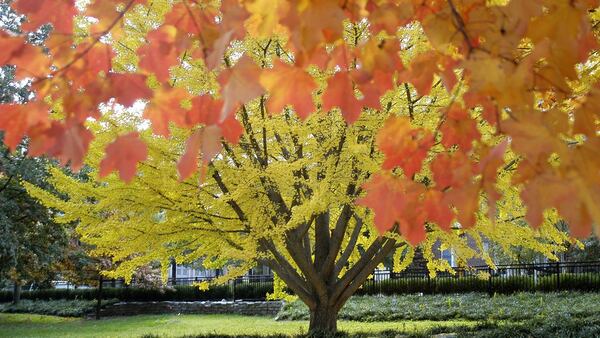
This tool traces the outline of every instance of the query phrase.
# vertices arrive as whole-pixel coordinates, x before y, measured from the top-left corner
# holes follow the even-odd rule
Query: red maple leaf
[[[196,131],[190,136],[186,142],[186,147],[185,152],[179,161],[177,165],[180,180],[184,180],[188,178],[196,172],[198,168],[198,159],[201,155],[204,163],[207,163],[222,150],[221,137],[221,129],[217,126],[210,126]]]
[[[412,128],[408,117],[391,117],[386,122],[384,126],[379,132],[377,136],[377,144],[380,150],[385,154],[386,158],[382,166],[385,169],[391,169],[397,166],[401,167],[407,177],[412,177],[416,172],[420,170],[427,153],[433,144],[433,135],[428,131],[421,128]]]
[[[352,123],[356,121],[360,115],[362,108],[361,101],[356,98],[351,78],[347,72],[343,71],[337,73],[327,80],[327,88],[323,96],[323,110],[328,111],[335,107],[339,107],[345,119],[348,123]]]
[[[33,0],[17,0],[12,3],[13,8],[18,12],[27,16],[27,20],[21,25],[25,29],[31,31],[38,29],[43,24],[52,23],[55,32],[63,34],[73,34],[73,20],[77,12],[75,5],[75,0],[55,0],[51,1]]]
[[[454,104],[449,107],[446,114],[447,118],[440,129],[443,133],[442,144],[447,147],[458,145],[463,151],[467,151],[471,150],[473,141],[479,139],[481,135],[477,129],[476,122],[470,117],[468,112],[457,104]]]
[[[168,81],[170,77],[169,68],[175,65],[179,64],[179,50],[175,44],[175,39],[177,34],[177,30],[174,26],[168,25],[163,25],[160,28],[149,33],[147,37],[148,43],[137,49],[140,56],[139,67],[148,71],[154,73],[159,81],[164,82]]]
[[[14,150],[28,130],[34,126],[40,124],[44,124],[48,119],[48,106],[38,100],[25,105],[15,104],[0,104],[0,130],[4,130],[4,135],[3,142],[12,150]]]
[[[256,98],[263,94],[265,90],[258,80],[261,72],[260,68],[248,57],[244,56],[231,68],[222,72],[219,77],[219,81],[222,85],[221,89],[221,93],[224,104],[220,119],[223,120],[239,106],[247,103],[251,100]]]
[[[283,111],[286,106],[292,105],[299,116],[304,119],[315,110],[312,93],[318,87],[314,80],[307,72],[300,68],[284,63],[280,61],[276,61],[273,68],[263,72],[260,77],[260,82],[268,91],[270,95],[267,104],[270,114],[277,114]]]
[[[139,138],[139,132],[132,132],[125,135],[120,136],[112,143],[106,147],[104,159],[100,163],[99,177],[104,177],[113,171],[117,170],[121,179],[126,182],[130,182],[135,176],[137,163],[147,159],[148,153],[147,145]]]

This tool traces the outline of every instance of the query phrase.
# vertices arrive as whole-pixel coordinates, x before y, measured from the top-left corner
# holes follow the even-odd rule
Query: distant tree
[[[41,283],[46,282],[55,276],[56,262],[64,254],[68,239],[68,234],[64,225],[55,223],[52,219],[52,212],[47,208],[28,195],[22,184],[23,180],[42,187],[46,187],[45,179],[47,174],[45,168],[47,161],[40,158],[31,158],[26,156],[28,146],[24,143],[13,152],[9,152],[7,148],[0,144],[0,279],[9,279],[14,285],[14,301],[19,302],[21,286],[25,283]]]
[[[581,245],[572,245],[569,249],[564,255],[565,260],[570,261],[596,261],[600,260],[600,240],[596,236],[592,236],[588,238],[581,241]]]
[[[46,167],[50,160],[40,157],[27,157],[29,142],[26,138],[12,152],[4,143],[4,132],[0,132],[0,280],[6,280],[14,285],[14,301],[19,302],[21,289],[24,283],[46,284],[56,275],[57,261],[63,258],[70,234],[74,233],[72,227],[69,231],[65,225],[55,223],[52,219],[52,211],[45,207],[29,196],[23,187],[22,182],[26,181],[44,188],[50,187],[44,182],[47,176]],[[27,82],[15,81],[16,66],[2,65],[0,69],[0,103],[23,103],[29,101],[32,94]],[[23,18],[12,11],[7,2],[1,2],[0,7],[0,28],[13,33],[21,33],[20,26]],[[29,41],[35,44],[40,44],[48,33],[48,27],[43,27],[36,32],[29,34]]]

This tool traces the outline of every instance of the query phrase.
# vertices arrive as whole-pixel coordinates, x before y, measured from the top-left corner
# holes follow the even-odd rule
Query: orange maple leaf
[[[170,121],[181,127],[187,127],[186,118],[187,112],[181,105],[182,101],[190,97],[189,93],[184,89],[171,87],[166,85],[155,91],[154,97],[150,102],[144,113],[144,118],[150,119],[154,133],[158,135],[166,136],[170,135],[169,126]]]
[[[73,30],[73,20],[77,13],[75,5],[75,0],[56,0],[52,1],[30,0],[17,0],[10,5],[18,12],[27,16],[27,20],[21,25],[24,29],[32,31],[37,29],[42,25],[50,22],[57,33],[68,34],[72,34]]]
[[[442,144],[447,147],[450,147],[457,144],[463,151],[468,151],[472,149],[473,141],[478,140],[481,136],[476,126],[476,122],[470,118],[469,113],[456,103],[448,108],[446,115],[447,117],[440,129],[443,134],[442,139]]]
[[[266,88],[270,95],[267,104],[268,109],[271,114],[278,114],[288,105],[292,105],[299,116],[304,119],[315,110],[312,94],[317,87],[317,85],[313,78],[303,69],[284,63],[280,61],[276,61],[273,68],[265,71],[261,74],[260,79],[261,84]]]
[[[426,216],[427,221],[431,222],[435,222],[439,227],[447,231],[450,230],[450,226],[452,221],[454,217],[454,213],[453,213],[444,197],[444,193],[440,191],[434,189],[430,189],[424,194],[423,201],[423,209]]]
[[[148,34],[147,39],[148,43],[140,47],[137,52],[140,57],[139,66],[143,69],[148,71],[154,73],[159,81],[164,82],[168,81],[170,77],[169,68],[175,65],[179,64],[179,49],[175,44],[175,39],[177,35],[177,30],[174,26],[168,25],[163,25],[158,29],[153,31]]]
[[[153,92],[146,84],[146,76],[139,74],[124,74],[112,73],[107,76],[108,80],[107,87],[104,89],[107,96],[107,98],[114,97],[118,102],[127,107],[132,106],[138,99],[149,99],[153,96]]]
[[[423,161],[427,155],[427,153],[433,144],[433,135],[428,131],[421,128],[412,129],[408,117],[392,117],[387,120],[377,136],[377,144],[380,150],[385,154],[386,158],[382,166],[383,169],[391,169],[397,166],[401,167],[407,177],[412,177],[415,173],[421,169]]]
[[[94,136],[82,123],[76,120],[67,120],[64,124],[54,120],[49,127],[39,128],[35,128],[29,132],[31,137],[29,154],[32,156],[39,156],[44,153],[50,156],[57,158],[63,167],[68,164],[73,170],[78,171],[83,164],[84,157],[88,150],[90,142],[93,140]]]
[[[72,56],[64,60],[62,65],[59,65],[59,70],[68,65],[64,72],[64,76],[68,79],[75,88],[84,88],[89,86],[98,87],[99,73],[108,74],[112,68],[112,57],[116,55],[111,46],[100,43],[93,44],[83,43],[77,47],[77,55],[81,54],[84,56],[76,62],[72,63],[71,59],[74,55],[66,54]],[[96,95],[95,93],[89,95]]]
[[[521,193],[521,197],[527,206],[526,219],[529,224],[537,228],[541,225],[544,219],[543,212],[547,209],[552,208],[556,208],[561,216],[565,218],[573,235],[583,239],[591,234],[592,220],[584,203],[578,198],[575,197],[579,195],[579,187],[573,182],[566,182],[560,177],[550,172],[546,172],[541,175],[537,176],[525,183],[524,188]]]
[[[231,68],[222,72],[219,77],[219,81],[222,85],[221,90],[221,95],[224,102],[221,115],[222,121],[241,105],[245,104],[263,94],[265,90],[259,81],[261,70],[248,56],[244,56]]]
[[[372,74],[365,76],[364,72],[356,71],[352,71],[352,77],[363,96],[363,106],[375,109],[381,109],[381,98],[385,93],[394,88],[393,73],[388,72],[376,71]]]
[[[200,124],[211,125],[219,123],[221,111],[222,111],[224,102],[220,99],[216,99],[209,95],[201,95],[199,96],[195,96],[192,100],[192,107],[186,114],[186,120],[189,125],[195,125]]]
[[[405,189],[403,182],[388,173],[380,173],[373,176],[373,178],[364,184],[363,188],[367,192],[366,196],[357,200],[356,204],[370,208],[375,214],[374,222],[377,229],[381,234],[393,228],[394,225],[401,216],[401,209],[398,202],[403,200]]]
[[[132,132],[125,135],[120,136],[112,143],[107,146],[105,151],[106,155],[99,165],[99,176],[104,177],[115,170],[119,171],[119,177],[126,182],[130,182],[135,176],[137,163],[147,159],[148,153],[147,145],[139,138],[139,132]]]
[[[192,99],[192,107],[186,114],[186,121],[189,126],[201,124],[207,126],[214,125],[218,125],[221,129],[224,139],[232,143],[237,143],[243,132],[243,127],[236,118],[235,115],[230,115],[224,120],[220,122],[220,112],[222,111],[223,101],[219,99],[215,99],[208,95],[200,95],[202,96],[197,96]]]
[[[457,211],[457,218],[462,227],[467,228],[473,227],[476,222],[476,212],[479,206],[479,199],[480,185],[469,181],[465,184],[464,184],[459,188],[455,188],[445,192],[445,202],[455,207]]]
[[[348,123],[352,123],[356,121],[360,115],[362,108],[361,101],[356,98],[351,78],[347,72],[343,71],[337,73],[327,80],[327,88],[322,98],[323,100],[323,110],[328,111],[335,107],[339,107],[345,119]]]
[[[440,190],[445,190],[452,187],[460,187],[465,184],[471,182],[472,178],[475,174],[474,167],[466,155],[462,151],[457,151],[449,155],[445,153],[439,154],[432,161],[430,166],[436,186]]]
[[[198,157],[201,156],[205,165],[207,163],[222,150],[222,145],[220,140],[222,134],[221,129],[217,126],[210,126],[197,130],[190,136],[186,142],[186,147],[185,152],[179,161],[177,165],[179,176],[182,181],[188,178],[196,172],[198,168]],[[201,176],[205,175],[203,171]]]
[[[505,140],[491,149],[483,148],[478,167],[479,171],[482,175],[481,182],[482,186],[488,197],[489,211],[488,213],[491,220],[495,220],[496,201],[500,198],[500,194],[496,190],[495,185],[498,173],[498,170],[504,162],[503,157],[506,151],[508,144],[508,140]]]
[[[29,129],[36,125],[45,123],[48,119],[48,106],[40,101],[34,101],[25,105],[17,104],[0,104],[0,130],[4,130],[4,136],[3,141],[11,150],[15,149]]]
[[[50,72],[50,60],[46,54],[44,54],[40,47],[34,46],[25,42],[24,38],[20,37],[13,37],[9,36],[5,33],[0,31],[0,44],[2,47],[2,53],[0,53],[0,65],[12,64],[17,67],[16,75],[18,78],[27,77],[43,77]]]
[[[366,196],[357,200],[356,204],[368,207],[374,212],[375,216],[374,220],[376,229],[382,234],[393,228],[395,224],[399,224],[399,231],[412,245],[416,245],[423,241],[426,235],[425,228],[426,216],[423,211],[422,205],[419,198],[424,191],[423,186],[415,183],[410,180],[395,177],[386,171],[375,175],[371,180],[363,185],[364,190],[368,193]]]

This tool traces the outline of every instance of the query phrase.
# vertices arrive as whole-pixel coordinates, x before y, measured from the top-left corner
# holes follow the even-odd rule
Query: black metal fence
[[[273,283],[274,279],[273,275],[249,275],[236,278],[229,281],[227,285],[227,299],[264,300],[266,293],[273,293]],[[193,277],[191,278],[169,278],[167,284],[168,286],[185,287],[193,287],[202,282],[209,282],[217,277]]]
[[[376,271],[357,293],[362,294],[389,294],[422,293],[432,294],[439,293],[480,292],[495,293],[509,293],[521,291],[558,291],[563,290],[600,291],[600,261],[594,262],[564,262],[524,264],[499,265],[494,269],[487,266],[478,266],[463,268],[454,268],[454,273],[442,272],[437,273],[435,278],[431,278],[428,270],[424,268],[410,268],[401,272],[381,271]]]
[[[395,272],[383,270],[376,270],[357,292],[357,294],[400,294],[421,293],[428,294],[469,292],[510,293],[521,291],[558,291],[563,290],[600,291],[600,261],[593,262],[560,262],[552,263],[500,265],[493,269],[487,266],[478,266],[463,268],[454,268],[455,273],[441,272],[433,279],[426,268],[410,268],[401,272]],[[103,290],[82,286],[75,288],[63,283],[56,283],[54,289],[24,291],[24,298],[52,299],[65,298],[96,299],[99,292],[104,298],[116,298],[129,301],[178,300],[186,301],[197,300],[205,300],[264,299],[267,293],[273,292],[273,275],[250,275],[237,278],[224,285],[211,286],[209,290],[200,290],[194,285],[204,281],[210,281],[217,277],[202,277],[169,279],[168,285],[172,287],[161,290],[138,284],[134,281],[128,286],[123,280],[103,279],[101,283]],[[0,298],[10,299],[10,290],[0,292]]]
[[[233,284],[252,284],[260,286],[266,283],[273,283],[273,275],[249,275],[245,276],[239,277],[230,281]],[[197,277],[171,278],[168,279],[168,286],[179,285],[192,285],[197,284],[203,282],[208,282],[216,278],[216,277]]]

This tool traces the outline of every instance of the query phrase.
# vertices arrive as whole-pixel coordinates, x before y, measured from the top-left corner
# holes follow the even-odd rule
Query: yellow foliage
[[[214,281],[219,284],[246,273],[251,266],[275,259],[264,246],[267,238],[288,261],[293,262],[287,249],[286,233],[308,226],[306,241],[314,242],[314,221],[316,216],[325,213],[335,221],[345,206],[351,206],[352,216],[340,249],[347,248],[356,227],[362,226],[349,256],[349,265],[358,261],[362,254],[379,236],[373,225],[373,214],[353,203],[360,195],[347,194],[349,184],[359,188],[381,165],[384,156],[376,150],[374,138],[383,122],[389,115],[409,116],[412,124],[435,132],[441,119],[437,110],[455,100],[464,89],[460,84],[449,94],[438,79],[429,95],[420,97],[412,86],[397,86],[381,98],[384,111],[365,110],[357,122],[348,126],[339,112],[318,112],[301,121],[290,111],[271,116],[262,114],[262,100],[251,101],[236,117],[246,128],[238,145],[228,144],[206,169],[205,177],[198,175],[180,182],[174,163],[183,155],[185,141],[192,131],[172,127],[172,136],[168,138],[154,136],[144,127],[148,124],[133,110],[106,112],[100,120],[89,124],[95,135],[85,162],[92,170],[88,180],[77,179],[53,167],[49,180],[59,193],[55,195],[26,183],[28,191],[45,205],[59,211],[55,218],[61,222],[79,221],[78,231],[83,240],[94,246],[92,254],[111,258],[119,265],[108,275],[130,277],[136,268],[154,262],[162,262],[164,277],[170,257],[181,264],[201,261],[205,268],[228,266],[228,274]],[[495,243],[509,254],[516,248],[526,248],[553,259],[571,239],[555,227],[558,217],[550,210],[546,222],[539,230],[532,229],[522,221],[525,211],[519,197],[520,187],[512,184],[512,168],[520,159],[509,152],[499,173],[497,187],[501,194],[495,213],[488,213],[483,195],[476,226],[470,229],[462,229],[459,224],[450,232],[443,231],[434,224],[428,224],[428,237],[420,247],[433,277],[437,271],[453,271],[447,262],[438,258],[440,248],[452,249],[461,265],[466,265],[471,258],[481,257],[491,266],[495,263],[483,246],[485,242]],[[95,176],[106,146],[117,136],[137,129],[149,148],[148,159],[139,165],[137,177],[128,185],[113,174],[101,180]],[[127,31],[113,46],[119,55],[117,71],[137,66],[135,51],[142,43],[141,37],[161,20],[171,1],[152,1],[152,8],[139,6],[126,15]],[[206,70],[203,63],[187,58],[185,67],[175,67],[170,71],[178,86],[194,94],[215,93],[215,74]],[[277,41],[261,52],[262,39],[249,38],[234,44],[227,55],[246,53],[265,68],[271,65],[274,54],[281,55],[281,46]],[[403,46],[401,58],[406,61],[429,48],[420,27],[410,24],[398,32]],[[394,271],[405,269],[413,260],[415,252],[399,234],[385,234],[398,239],[400,247],[394,254]],[[477,116],[484,142],[491,145],[500,142],[493,129]],[[360,42],[362,38],[360,24],[347,24],[346,39]],[[415,178],[419,181],[431,181],[429,158]],[[261,18],[262,26],[254,27],[258,33],[275,29],[272,21]],[[257,13],[265,13],[266,1],[256,1]],[[328,74],[314,74],[322,89]],[[278,281],[277,291],[270,297],[281,297]],[[344,264],[338,272],[345,273],[348,267]],[[329,223],[330,231],[336,226],[333,221]]]

